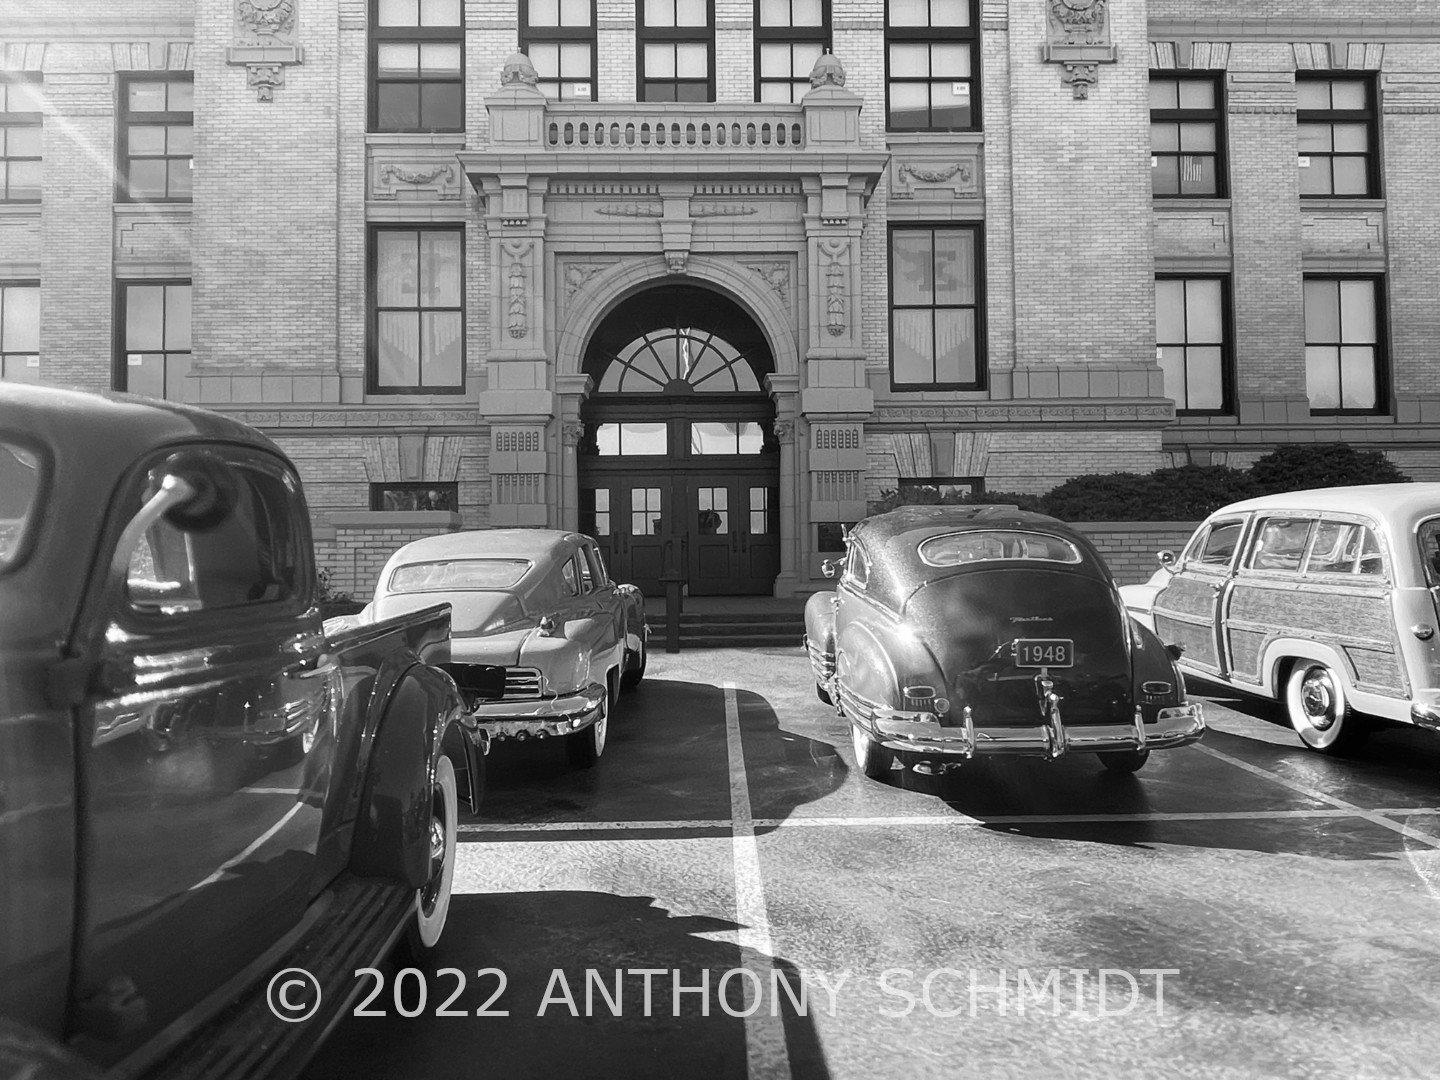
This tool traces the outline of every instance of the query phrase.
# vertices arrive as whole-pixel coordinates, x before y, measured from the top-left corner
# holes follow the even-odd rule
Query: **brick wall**
[[[1098,548],[1108,564],[1116,581],[1122,585],[1144,583],[1158,568],[1156,553],[1162,550],[1180,551],[1198,527],[1197,523],[1145,522],[1113,523],[1075,523],[1074,528],[1083,534]]]
[[[385,564],[401,546],[422,538],[457,531],[461,525],[458,516],[435,513],[394,515],[370,513],[353,513],[338,517],[333,525],[315,530],[316,566],[329,572],[331,589],[347,593],[360,602],[369,602]],[[403,518],[409,523],[401,525],[386,525],[385,517]]]

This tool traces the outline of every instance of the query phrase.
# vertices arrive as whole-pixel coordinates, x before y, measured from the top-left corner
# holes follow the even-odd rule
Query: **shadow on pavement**
[[[736,930],[734,922],[710,917],[673,914],[644,896],[620,896],[588,891],[555,891],[454,896],[444,938],[434,954],[420,965],[430,991],[424,1013],[411,1019],[397,1016],[393,987],[400,959],[387,965],[385,990],[369,1007],[387,1012],[384,1018],[346,1017],[304,1073],[307,1079],[419,1076],[495,1076],[515,1080],[530,1078],[675,1078],[700,1072],[709,1080],[747,1077],[745,1020],[722,1012],[718,985],[724,973],[743,966],[739,947],[699,936]],[[829,1074],[813,1025],[780,987],[778,1018],[770,1019],[771,989],[767,985],[757,1020],[781,1026],[794,1077],[825,1079]],[[725,1000],[736,1013],[755,1000],[743,977],[729,978]],[[448,1006],[467,1015],[441,1018],[434,1014],[458,983],[456,971],[466,973],[466,989]],[[681,993],[677,1010],[673,986],[700,987],[709,973],[708,1017],[697,993]],[[799,993],[800,976],[791,964],[776,959],[775,971]],[[403,980],[402,1001],[413,1011],[418,979],[412,975]],[[645,978],[636,969],[654,969],[650,1015],[644,1015]],[[499,969],[507,979],[503,993],[491,1002],[499,977],[482,969]],[[510,1012],[508,1016],[476,1017],[480,1007]],[[579,1016],[563,1001],[562,976]],[[599,987],[620,1004],[617,1017]],[[364,977],[367,993],[374,978]]]

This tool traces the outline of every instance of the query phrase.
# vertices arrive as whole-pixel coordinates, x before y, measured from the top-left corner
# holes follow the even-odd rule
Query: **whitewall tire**
[[[1302,659],[1296,663],[1287,680],[1284,699],[1289,722],[1306,746],[1321,753],[1339,754],[1347,752],[1360,744],[1368,733],[1363,718],[1350,706],[1341,677],[1324,663]]]
[[[451,760],[443,754],[437,762],[429,837],[431,877],[427,884],[417,891],[415,902],[415,919],[407,936],[412,953],[431,950],[439,941],[446,922],[451,899],[456,853],[458,802],[456,774]]]

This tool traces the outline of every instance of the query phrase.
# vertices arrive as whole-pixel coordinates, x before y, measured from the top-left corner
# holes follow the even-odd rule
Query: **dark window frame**
[[[386,493],[392,491],[416,491],[443,490],[452,496],[453,510],[440,512],[458,512],[459,502],[458,481],[405,481],[403,482],[373,482],[369,484],[369,510],[377,512],[415,512],[413,511],[387,511],[383,504]]]
[[[41,153],[35,156],[10,154],[7,147],[0,143],[0,203],[16,205],[37,205],[43,200],[43,173],[40,186],[42,191],[33,198],[15,198],[10,195],[9,163],[43,163],[43,113],[38,110],[11,111],[7,103],[6,109],[0,112],[0,135],[6,135],[11,128],[36,129],[41,133]],[[14,86],[42,87],[43,77],[41,73],[30,71],[0,72],[0,84],[8,88]]]
[[[1303,123],[1338,124],[1362,124],[1367,128],[1369,148],[1365,154],[1367,191],[1361,194],[1301,193],[1301,200],[1328,199],[1383,199],[1383,181],[1381,165],[1381,135],[1378,84],[1374,73],[1320,71],[1296,72],[1297,85],[1303,82],[1345,82],[1364,86],[1367,106],[1362,110],[1319,110],[1297,109],[1296,117],[1297,129]],[[1313,158],[1355,157],[1359,155],[1333,151],[1298,155]],[[1331,176],[1333,188],[1333,169]]]
[[[763,26],[761,22],[761,0],[753,0],[753,43],[754,99],[757,103],[762,102],[762,87],[767,84],[793,84],[799,82],[808,83],[809,72],[796,77],[793,71],[791,79],[766,78],[761,75],[761,54],[763,44],[820,44],[822,55],[831,52],[833,39],[831,0],[820,0],[821,12],[821,23],[818,27],[789,25],[783,26]],[[793,17],[793,0],[789,0],[792,10]]]
[[[9,359],[23,357],[40,356],[37,339],[37,349],[33,352],[7,349],[3,334],[3,322],[0,322],[0,379],[4,378]],[[5,290],[16,288],[27,288],[40,289],[40,283],[39,279],[20,278],[22,279],[0,279],[0,295]],[[0,298],[0,316],[3,316],[3,308],[4,300]]]
[[[1390,416],[1391,368],[1389,321],[1389,295],[1386,275],[1382,273],[1317,272],[1303,274],[1302,285],[1311,281],[1371,281],[1375,287],[1376,340],[1374,346],[1376,405],[1371,409],[1319,409],[1311,407],[1311,416]],[[1338,344],[1343,348],[1344,342],[1310,342],[1307,331],[1303,331],[1305,350],[1312,345],[1330,346]],[[1344,329],[1342,317],[1341,332],[1343,338]],[[1343,401],[1343,381],[1340,389]],[[1337,318],[1341,318],[1344,313],[1337,313]],[[1302,320],[1304,315],[1302,298]]]
[[[165,203],[186,204],[193,203],[193,191],[183,196],[169,196],[168,169],[167,164],[167,194],[163,196],[135,196],[130,189],[130,163],[129,128],[131,124],[169,127],[188,123],[192,133],[192,152],[188,155],[146,155],[140,160],[189,160],[193,171],[194,111],[185,112],[168,110],[163,112],[131,111],[128,104],[130,86],[135,83],[155,82],[174,83],[187,82],[193,84],[193,73],[185,71],[158,71],[154,72],[126,72],[118,78],[116,152],[117,156],[116,201],[128,203]]]
[[[636,17],[636,103],[649,103],[646,93],[646,82],[666,82],[678,85],[682,83],[693,84],[700,80],[675,78],[646,80],[645,53],[647,44],[685,44],[704,43],[708,51],[706,103],[716,103],[716,0],[706,0],[707,22],[705,27],[649,27],[645,21],[645,0],[637,0]],[[667,104],[696,105],[702,102],[660,101]]]
[[[1215,105],[1213,109],[1150,109],[1150,123],[1194,124],[1198,123],[1213,124],[1215,129],[1215,150],[1212,155],[1204,152],[1187,154],[1179,150],[1156,152],[1152,140],[1151,158],[1170,157],[1176,158],[1213,156],[1215,160],[1216,191],[1212,194],[1168,193],[1155,193],[1152,186],[1152,197],[1156,199],[1229,199],[1228,134],[1226,124],[1226,82],[1223,71],[1186,71],[1152,70],[1149,77],[1152,82],[1158,79],[1179,82],[1209,82],[1214,89]]]
[[[969,6],[969,25],[961,28],[937,27],[892,26],[890,22],[890,4],[884,3],[884,26],[883,35],[886,133],[978,132],[983,130],[983,111],[982,107],[983,85],[981,37],[981,16],[979,0],[966,0]],[[895,82],[929,85],[936,81],[967,81],[970,88],[970,125],[962,127],[894,127],[891,122],[890,89]],[[892,78],[890,67],[890,45],[898,43],[915,43],[932,44],[955,42],[968,44],[970,52],[970,76],[963,80],[937,80],[932,77],[922,79],[911,77]],[[931,108],[927,105],[927,117]]]
[[[463,395],[467,390],[468,374],[466,308],[467,270],[466,266],[467,230],[464,222],[372,222],[367,226],[366,249],[366,393],[371,395],[412,396]],[[459,274],[459,307],[442,307],[388,308],[384,310],[447,311],[458,311],[460,316],[460,368],[458,385],[401,387],[383,386],[378,382],[378,328],[380,309],[378,305],[378,234],[389,231],[421,233],[429,231],[450,231],[460,235]]]
[[[533,27],[529,25],[529,12],[531,0],[519,0],[519,50],[528,56],[531,46],[535,44],[572,44],[577,42],[589,44],[591,48],[590,92],[588,98],[555,98],[550,100],[598,100],[598,69],[599,65],[597,0],[589,0],[590,20],[588,27],[551,26]],[[557,82],[570,81],[562,78]],[[550,81],[542,78],[541,83]]]
[[[124,277],[115,279],[113,298],[113,349],[111,387],[117,392],[136,392],[129,389],[128,340],[129,287],[157,287],[186,286],[191,289],[191,348],[187,350],[168,349],[150,350],[145,354],[158,354],[164,358],[165,369],[162,373],[162,393],[168,377],[169,359],[172,355],[194,356],[193,302],[194,298],[193,278],[183,277],[145,278]],[[162,344],[165,325],[163,299],[161,320]],[[160,400],[183,401],[183,399],[165,397]]]
[[[891,392],[910,393],[953,390],[982,391],[988,387],[988,351],[985,229],[983,222],[918,221],[889,223],[886,235],[888,368]],[[975,259],[974,273],[975,287],[975,380],[971,382],[898,383],[895,379],[894,313],[897,309],[894,302],[895,286],[894,261],[891,257],[894,233],[923,230],[932,231],[970,231],[974,237]],[[964,309],[970,305],[933,305],[904,305],[898,310],[929,310],[933,313],[937,310]]]
[[[402,134],[406,133],[439,134],[463,133],[466,129],[466,78],[467,72],[465,14],[465,6],[462,0],[459,24],[454,26],[431,27],[381,26],[379,22],[379,3],[373,0],[368,3],[367,28],[367,114],[366,129],[367,133]],[[460,108],[458,124],[454,127],[416,128],[391,131],[379,127],[378,87],[381,82],[392,83],[453,83],[458,87]],[[458,44],[460,48],[460,69],[457,77],[427,78],[418,74],[413,78],[380,78],[378,57],[380,44],[409,43],[420,44],[435,43]]]
[[[1235,330],[1233,295],[1233,276],[1228,273],[1206,273],[1160,272],[1155,275],[1156,281],[1185,281],[1212,280],[1220,282],[1222,331],[1221,352],[1221,407],[1217,409],[1204,409],[1176,408],[1177,416],[1235,416],[1236,406],[1235,385],[1236,381]],[[1192,343],[1165,343],[1159,341],[1157,332],[1157,349],[1163,345],[1181,345],[1188,349]],[[1188,393],[1188,366],[1187,362],[1187,397]],[[1188,313],[1186,331],[1188,336]]]

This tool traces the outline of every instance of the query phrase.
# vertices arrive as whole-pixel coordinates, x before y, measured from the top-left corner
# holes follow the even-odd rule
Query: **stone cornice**
[[[1415,42],[1440,41],[1440,18],[1428,20],[1385,20],[1358,17],[1353,20],[1284,20],[1264,18],[1249,19],[1243,18],[1221,19],[1198,18],[1193,20],[1151,19],[1148,25],[1149,36],[1153,42],[1178,40],[1310,42],[1334,40],[1377,42]]]

